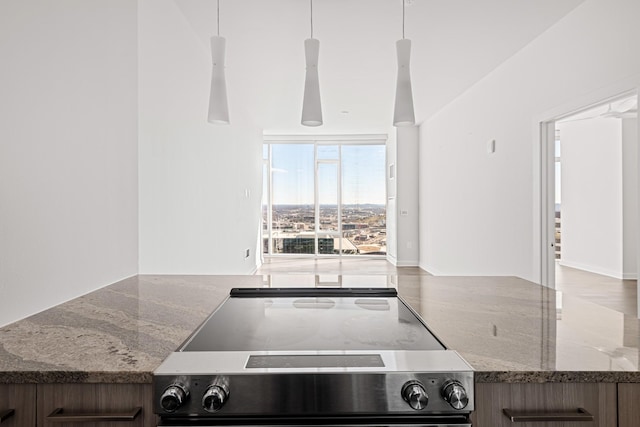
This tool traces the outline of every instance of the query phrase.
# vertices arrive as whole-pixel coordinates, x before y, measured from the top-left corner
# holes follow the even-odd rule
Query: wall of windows
[[[386,220],[385,149],[386,135],[346,140],[326,137],[321,140],[293,140],[265,139],[263,154],[263,251],[265,255],[300,254],[323,256],[362,255],[386,255]]]

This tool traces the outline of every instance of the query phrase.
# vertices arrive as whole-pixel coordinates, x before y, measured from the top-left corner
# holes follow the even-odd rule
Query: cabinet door
[[[472,418],[474,427],[617,427],[617,407],[616,384],[612,383],[545,383],[541,384],[533,383],[519,384],[497,383],[478,383],[475,387],[476,410]],[[593,416],[594,421],[519,421],[513,422],[504,414],[503,409],[510,409],[513,414],[521,416],[534,416],[555,415],[564,417],[569,416],[585,416],[586,414],[579,412],[580,407]]]
[[[618,384],[618,405],[619,427],[637,427],[640,423],[640,384],[636,383],[629,384],[625,383]]]
[[[153,413],[151,384],[40,384],[38,388],[38,427],[157,427],[156,418]],[[136,414],[136,408],[142,409]]]
[[[4,419],[1,423],[2,427],[36,427],[36,384],[4,384],[0,386],[0,418]]]

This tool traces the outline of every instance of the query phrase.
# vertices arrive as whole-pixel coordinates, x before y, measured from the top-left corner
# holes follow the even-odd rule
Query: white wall
[[[640,39],[640,28],[636,19],[640,14],[640,3],[636,0],[588,0],[568,15],[421,126],[420,175],[420,266],[436,274],[465,275],[515,275],[538,282],[540,274],[540,246],[539,178],[537,121],[544,113],[580,99],[590,99],[605,88],[618,85],[621,90],[633,88],[640,80],[640,57],[637,53]],[[496,139],[496,152],[488,155],[486,145],[490,139]]]
[[[638,263],[638,158],[638,118],[630,119],[622,119],[622,149],[623,183],[623,258],[622,277],[626,279],[637,279]]]
[[[622,278],[623,256],[623,177],[622,128],[620,119],[610,118],[591,118],[593,119],[563,122],[558,124],[562,154],[561,161],[562,166],[561,181],[562,188],[561,223],[562,242],[560,264],[618,278]]]
[[[398,127],[395,132],[391,133],[387,142],[386,152],[387,158],[387,251],[387,260],[397,266],[417,266],[419,261],[418,220],[419,209],[418,200],[418,161],[419,127]],[[390,178],[390,169],[392,164],[394,177]]]
[[[394,264],[400,266],[417,266],[419,262],[419,228],[418,171],[419,126],[396,128],[396,209],[397,233],[397,256]]]
[[[178,274],[250,274],[256,269],[261,225],[262,157],[262,131],[247,121],[241,108],[243,100],[234,95],[234,88],[244,83],[234,81],[232,72],[227,71],[231,126],[214,126],[206,121],[211,64],[210,48],[202,43],[172,0],[140,0],[139,5],[139,42],[140,94],[139,113],[140,257],[139,273]],[[252,252],[247,260],[243,255],[248,247]]]
[[[387,260],[395,265],[397,263],[398,249],[398,235],[397,212],[397,184],[398,180],[397,173],[397,136],[395,132],[391,132],[386,143],[386,176],[387,204],[386,208]]]
[[[0,4],[0,195],[0,326],[136,273],[137,269],[137,67],[136,2],[124,0],[3,0]]]

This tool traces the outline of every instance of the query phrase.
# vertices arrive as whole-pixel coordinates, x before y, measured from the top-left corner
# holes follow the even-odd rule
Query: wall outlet
[[[245,253],[244,258],[246,259],[250,257],[250,250],[248,247],[245,251]]]

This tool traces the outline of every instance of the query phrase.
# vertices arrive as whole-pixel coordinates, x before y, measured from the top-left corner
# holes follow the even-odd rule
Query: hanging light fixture
[[[304,41],[306,65],[305,83],[301,124],[307,126],[319,126],[323,124],[319,84],[318,68],[319,46],[319,41],[313,38],[313,0],[310,0],[311,32],[311,37]]]
[[[411,43],[410,39],[405,39],[404,31],[405,23],[405,0],[402,0],[402,39],[396,42],[398,66],[394,115],[393,125],[397,127],[402,126],[410,126],[415,124],[415,120],[410,73],[410,55]]]
[[[219,0],[217,0],[217,36],[211,36],[212,61],[213,65],[212,70],[208,116],[208,122],[216,124],[230,124],[227,97],[225,73],[224,69],[225,49],[226,42],[224,37],[220,37],[220,23]]]

